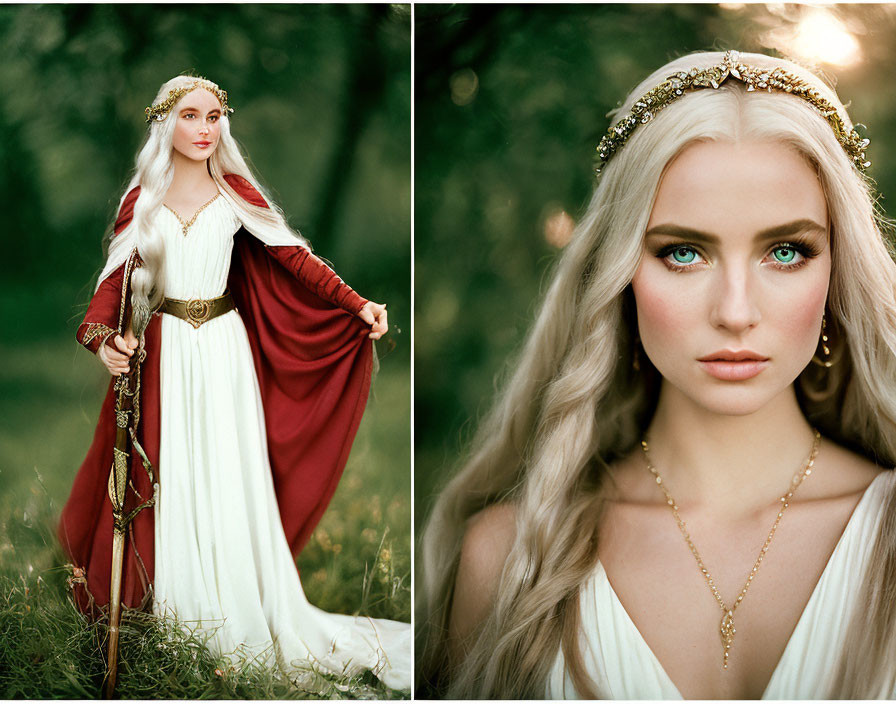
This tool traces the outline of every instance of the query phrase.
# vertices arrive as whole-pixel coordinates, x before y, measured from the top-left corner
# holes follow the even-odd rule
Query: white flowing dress
[[[175,614],[178,620],[211,636],[207,644],[216,654],[229,655],[234,664],[247,654],[268,665],[278,664],[292,675],[308,674],[309,663],[319,671],[353,674],[369,669],[394,690],[411,688],[411,633],[409,623],[325,613],[307,602],[281,523],[267,451],[264,412],[247,333],[238,311],[233,310],[197,327],[173,315],[161,315],[159,485],[155,510],[155,614]],[[185,236],[178,216],[162,205],[155,224],[163,234],[166,251],[166,296],[179,299],[215,298],[226,290],[234,235],[241,225],[230,203],[219,194],[201,209]]]
[[[858,597],[888,494],[896,488],[896,471],[885,471],[875,478],[854,510],[793,632],[761,698],[765,700],[830,699],[836,664],[842,652],[842,643],[852,608]],[[580,601],[583,657],[586,669],[603,699],[625,700],[634,699],[654,700],[683,699],[681,694],[641,635],[613,589],[602,566],[598,564],[597,569],[583,590]],[[565,665],[561,650],[554,663],[548,682],[547,699],[572,699],[579,698]]]

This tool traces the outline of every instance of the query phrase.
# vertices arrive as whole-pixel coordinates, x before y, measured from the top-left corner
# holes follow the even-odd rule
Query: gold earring
[[[819,358],[817,353],[813,356],[812,361],[817,364],[824,367],[829,368],[833,365],[831,358],[831,351],[828,344],[829,342],[829,338],[826,331],[826,318],[823,313],[821,332],[821,338],[820,343],[824,357]]]

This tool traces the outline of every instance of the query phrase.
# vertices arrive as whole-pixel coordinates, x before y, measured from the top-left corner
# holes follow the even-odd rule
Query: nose
[[[711,313],[711,323],[714,327],[721,328],[733,333],[739,334],[755,326],[762,318],[756,299],[754,283],[748,266],[727,267],[719,272],[719,282],[714,292]]]

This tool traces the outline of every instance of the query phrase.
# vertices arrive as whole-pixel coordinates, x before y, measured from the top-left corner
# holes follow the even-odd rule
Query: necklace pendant
[[[736,630],[734,626],[733,611],[727,610],[720,623],[720,635],[723,646],[725,649],[726,655],[732,644]]]
[[[728,669],[730,651],[736,632],[734,621],[734,610],[742,600],[758,570],[782,517],[784,509],[788,507],[788,501],[802,482],[810,473],[818,451],[821,436],[817,429],[813,429],[814,438],[810,454],[802,470],[793,480],[789,492],[781,498],[782,504],[767,538],[746,582],[731,609],[726,607],[686,529],[685,525],[678,512],[678,507],[659,474],[651,463],[647,440],[642,440],[641,445],[647,466],[663,493],[681,532],[706,580],[717,602],[721,607],[724,614],[719,627],[720,638],[723,646],[723,669]]]

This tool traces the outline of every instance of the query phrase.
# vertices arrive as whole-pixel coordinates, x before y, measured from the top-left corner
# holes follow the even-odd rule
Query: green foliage
[[[384,686],[368,673],[354,677],[338,677],[310,668],[306,672],[286,674],[277,669],[258,666],[250,656],[235,660],[212,656],[206,646],[209,633],[196,633],[184,624],[157,618],[145,613],[126,610],[121,620],[117,697],[125,699],[295,699],[396,698],[399,694]],[[42,699],[47,698],[92,699],[101,697],[105,670],[107,622],[103,619],[90,623],[67,597],[63,570],[53,569],[34,579],[0,577],[0,696],[10,699]]]

